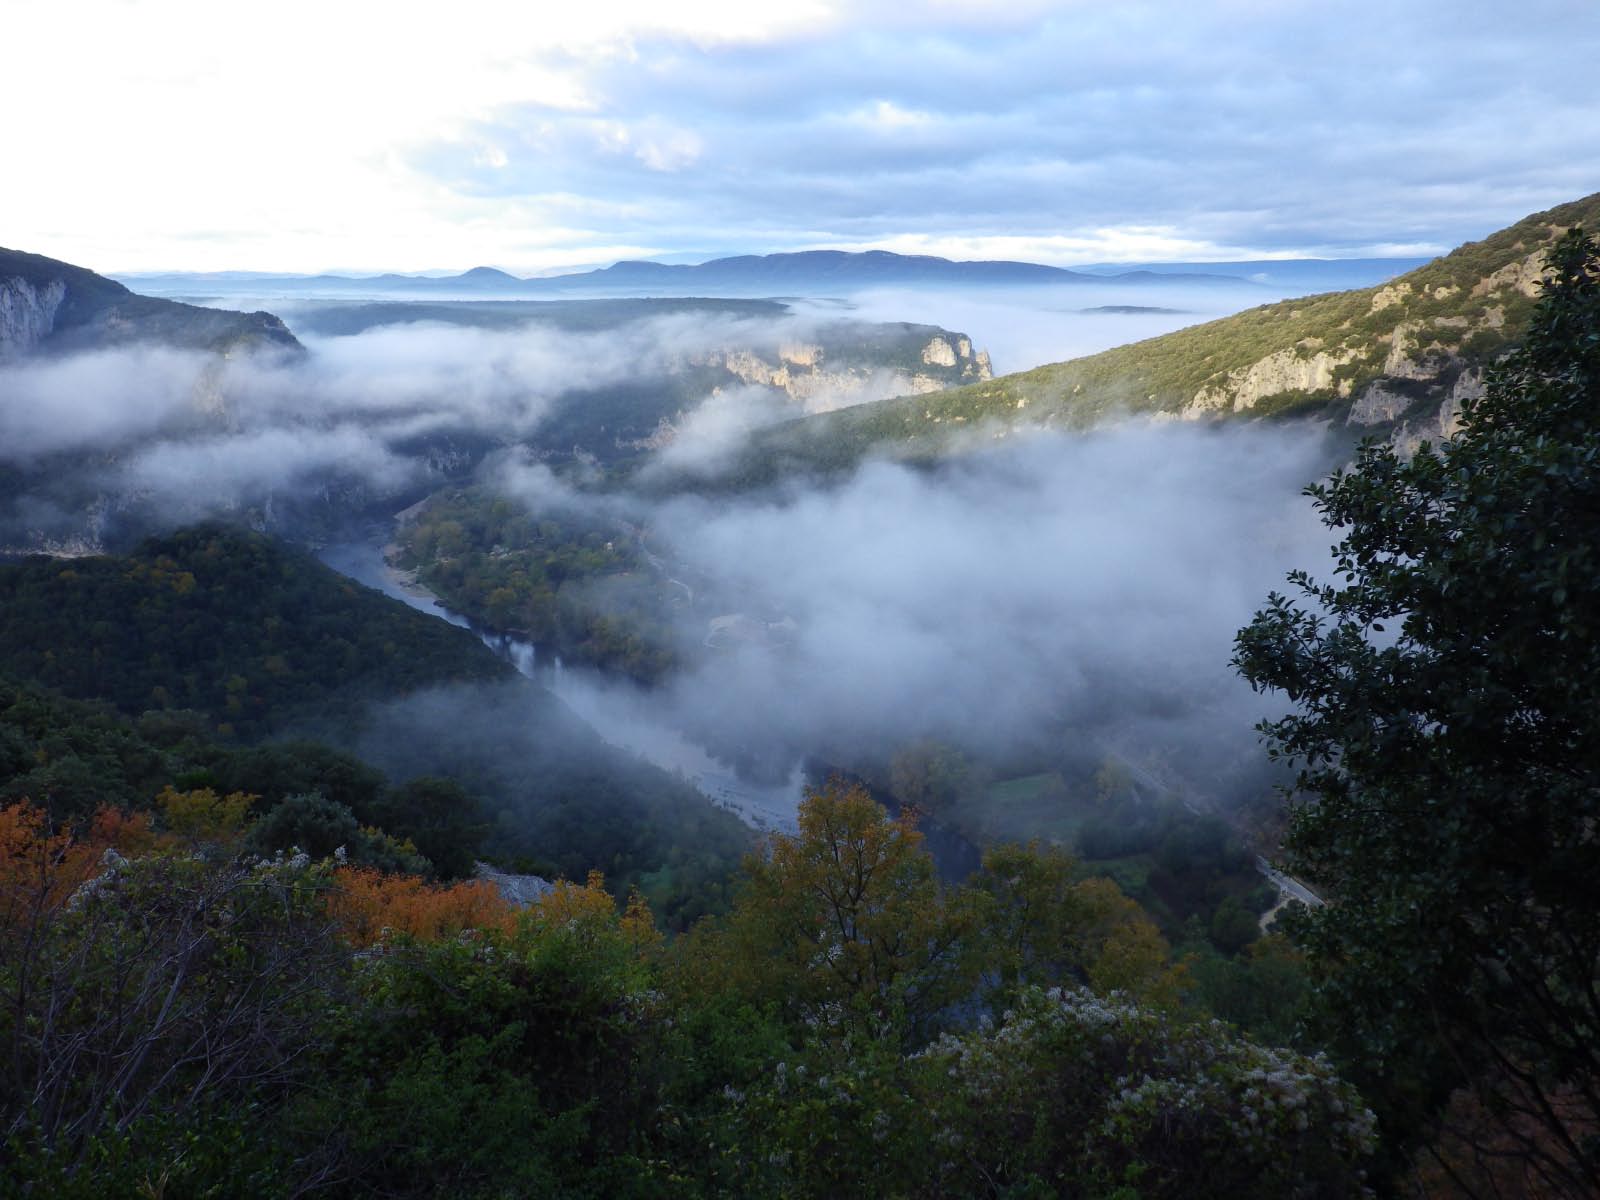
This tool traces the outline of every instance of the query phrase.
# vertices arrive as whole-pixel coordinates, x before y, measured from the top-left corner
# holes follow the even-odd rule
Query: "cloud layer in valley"
[[[679,311],[624,321],[608,328],[571,330],[538,321],[506,330],[423,321],[376,326],[353,336],[304,336],[307,356],[244,355],[224,359],[148,346],[34,358],[0,370],[0,464],[46,473],[3,543],[15,544],[28,528],[71,529],[90,492],[115,509],[129,496],[177,521],[230,512],[326,484],[395,496],[453,472],[494,446],[538,441],[563,398],[589,389],[641,385],[728,348],[754,348],[776,365],[779,346],[812,342],[826,324],[847,320],[926,322],[969,334],[980,349],[992,346],[1000,370],[1019,369],[1170,329],[1272,294],[1242,286],[1212,292],[1194,285],[1137,291],[1093,284],[1019,294],[949,290],[865,293],[840,305],[797,301],[793,314]],[[721,393],[685,396],[660,447],[655,474],[713,472],[737,451],[750,431],[799,414],[894,395],[908,387],[906,375],[881,370],[853,375],[843,390],[822,389],[797,401],[768,389],[725,385]],[[1174,311],[1100,314],[1083,309],[1129,300]],[[544,449],[570,456],[570,443]]]
[[[1316,432],[1254,429],[1220,432],[1173,425],[1134,425],[1086,437],[1035,436],[973,454],[931,471],[872,462],[841,485],[731,501],[681,497],[628,515],[651,523],[653,539],[706,604],[726,605],[761,623],[793,620],[794,628],[770,646],[757,639],[699,656],[698,664],[650,698],[567,673],[563,688],[589,719],[623,739],[637,726],[688,729],[707,744],[777,774],[807,753],[846,762],[930,735],[992,755],[1078,738],[1086,754],[1115,745],[1154,755],[1204,788],[1204,776],[1259,760],[1252,724],[1269,710],[1228,668],[1232,636],[1290,567],[1326,562],[1325,533],[1299,490],[1327,468],[1329,448]],[[582,503],[545,490],[538,501],[555,507]],[[708,612],[700,611],[693,637],[704,636]]]
[[[270,354],[219,357],[144,346],[37,358],[0,368],[0,465],[19,469],[45,491],[63,486],[115,498],[133,496],[178,520],[193,519],[335,479],[388,495],[465,466],[492,445],[535,439],[561,397],[591,389],[652,382],[712,351],[740,346],[765,350],[813,336],[813,317],[673,313],[577,333],[544,323],[497,331],[424,322],[380,326],[350,337],[308,337],[305,357]],[[802,411],[765,393],[742,391],[714,398],[689,422],[708,438],[688,437],[678,452],[686,461],[709,452],[709,435],[754,427]],[[451,461],[451,439],[474,442]]]
[[[1299,489],[1329,466],[1326,440],[1317,431],[1134,424],[1075,439],[1041,434],[986,444],[932,470],[871,461],[845,480],[751,496],[646,499],[623,492],[586,493],[515,442],[538,434],[563,390],[625,380],[734,339],[771,341],[805,334],[810,317],[754,322],[669,317],[581,335],[541,328],[507,332],[411,325],[313,342],[305,360],[211,360],[143,351],[39,361],[11,370],[29,404],[8,407],[4,458],[27,470],[52,453],[81,453],[94,486],[133,493],[179,521],[336,484],[417,498],[443,480],[416,442],[452,429],[481,437],[482,479],[540,512],[585,510],[640,526],[698,597],[684,630],[688,667],[659,691],[644,697],[569,673],[565,693],[604,731],[654,729],[667,745],[682,731],[781,780],[807,754],[847,760],[930,735],[995,754],[1076,738],[1090,751],[1131,735],[1190,770],[1254,758],[1253,720],[1265,710],[1226,667],[1232,635],[1291,565],[1316,565],[1326,541]],[[786,414],[771,396],[730,389],[687,414],[663,467],[697,468],[736,448],[751,427]],[[738,614],[793,631],[709,652],[703,645],[711,616]]]

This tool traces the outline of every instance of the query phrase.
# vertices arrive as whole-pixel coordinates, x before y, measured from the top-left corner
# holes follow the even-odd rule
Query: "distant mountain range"
[[[0,248],[0,363],[34,353],[71,350],[152,341],[187,349],[224,352],[242,346],[299,350],[299,343],[278,318],[266,312],[244,313],[191,305],[135,293],[123,284],[77,266],[35,254]]]
[[[1220,264],[1150,264],[1134,268],[1099,267],[1084,272],[1018,261],[958,261],[932,256],[830,250],[729,257],[691,265],[629,260],[601,269],[524,279],[492,267],[478,267],[460,274],[296,275],[245,272],[140,274],[123,277],[142,291],[184,296],[399,297],[459,298],[565,296],[758,296],[833,295],[872,288],[923,287],[996,288],[1113,285],[1135,288],[1251,288],[1267,286],[1324,290],[1380,282],[1415,266],[1421,259],[1267,260]]]

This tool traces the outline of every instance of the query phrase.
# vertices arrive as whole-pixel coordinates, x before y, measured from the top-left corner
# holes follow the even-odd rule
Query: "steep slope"
[[[204,308],[133,293],[125,286],[86,269],[38,255],[0,248],[0,364],[36,352],[87,349],[145,341],[157,342],[185,349],[226,352],[239,348],[277,348],[299,350],[299,343],[278,318],[266,312],[244,313]]]
[[[284,310],[293,328],[303,334],[338,337],[420,323],[500,331],[553,330],[580,336],[633,329],[649,334],[646,348],[633,351],[631,377],[596,387],[578,387],[554,397],[537,435],[541,451],[564,454],[575,449],[607,463],[664,447],[679,435],[687,415],[716,393],[757,394],[786,408],[785,416],[798,416],[901,395],[919,395],[992,378],[990,359],[965,333],[933,325],[797,317],[790,306],[770,299],[630,298],[544,300],[392,301],[351,304],[318,301]],[[651,332],[644,322],[678,322]]]
[[[0,663],[12,677],[31,680],[78,698],[108,701],[129,714],[164,708],[195,710],[228,734],[257,735],[292,721],[319,718],[345,719],[366,700],[442,684],[510,679],[511,669],[467,631],[427,616],[348,580],[304,553],[266,536],[227,526],[207,524],[148,541],[125,557],[33,558],[0,567]]]
[[[447,810],[455,789],[423,786],[412,812],[427,828],[481,824],[482,852],[509,861],[530,858],[549,873],[579,878],[599,866],[619,889],[640,886],[669,923],[681,926],[721,905],[729,873],[749,844],[748,830],[681,780],[613,747],[548,692],[522,677],[470,632],[364,587],[276,539],[223,525],[203,525],[148,540],[130,555],[0,563],[0,807],[25,795],[60,812],[86,815],[102,802],[148,805],[157,788],[187,772],[196,785],[258,793],[270,804],[315,789],[403,837],[424,834],[382,814],[381,777],[347,756],[280,737],[309,735],[359,754],[399,784],[423,776],[455,778],[487,807],[459,814]],[[147,737],[175,750],[169,762],[152,753]],[[107,706],[96,710],[54,699],[51,694]],[[79,735],[65,727],[86,725],[95,710],[94,730]]]
[[[1600,193],[1530,217],[1378,287],[1287,300],[1102,353],[932,395],[901,398],[795,422],[767,431],[739,469],[746,478],[765,478],[793,463],[823,467],[847,464],[876,448],[901,453],[938,453],[954,433],[978,426],[1086,428],[1116,416],[1138,414],[1187,419],[1313,414],[1382,432],[1406,443],[1450,433],[1460,400],[1482,388],[1482,369],[1512,345],[1537,295],[1545,252],[1558,235],[1571,226],[1600,227]]]

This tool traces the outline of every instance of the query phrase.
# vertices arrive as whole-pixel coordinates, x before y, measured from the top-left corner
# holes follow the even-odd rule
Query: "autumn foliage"
[[[344,867],[335,873],[336,885],[328,897],[328,911],[347,940],[355,946],[370,946],[396,933],[424,941],[437,941],[470,929],[496,929],[508,931],[515,923],[516,908],[503,899],[492,883],[474,880],[445,885],[433,884],[413,875],[386,874],[370,868]]]
[[[661,939],[646,902],[634,892],[620,916],[600,871],[591,872],[583,884],[562,880],[531,905],[521,910],[503,897],[491,882],[476,880],[436,885],[413,875],[383,873],[370,868],[344,867],[335,872],[336,885],[329,895],[328,910],[346,940],[354,946],[371,946],[397,934],[423,942],[436,942],[473,930],[512,933],[520,923],[538,929],[566,929],[595,932],[619,929],[628,943],[641,948]]]
[[[46,813],[24,800],[0,809],[0,923],[12,930],[60,907],[81,885],[104,870],[107,849],[128,855],[149,849],[159,842],[148,814],[129,814],[113,808],[100,808],[80,836],[68,831],[52,832]]]

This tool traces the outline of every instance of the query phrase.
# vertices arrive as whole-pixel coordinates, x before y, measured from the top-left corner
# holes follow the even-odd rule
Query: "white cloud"
[[[252,267],[315,271],[337,264],[417,266],[495,261],[506,254],[507,226],[476,224],[485,210],[421,177],[407,162],[413,147],[464,138],[468,125],[513,103],[565,114],[596,109],[587,74],[595,64],[629,58],[640,37],[672,37],[703,47],[758,43],[828,22],[829,9],[808,0],[661,4],[604,0],[578,5],[529,5],[518,0],[466,0],[450,7],[388,0],[285,0],[257,13],[201,0],[97,0],[67,5],[51,0],[10,0],[4,18],[7,44],[30,51],[8,56],[7,87],[12,95],[50,97],[33,119],[6,122],[0,141],[7,162],[32,164],[32,187],[8,189],[0,215],[6,243],[108,270]],[[641,155],[662,165],[686,161],[687,141],[651,141]]]
[[[1128,226],[1099,228],[1072,235],[963,235],[905,234],[867,240],[851,248],[882,249],[898,253],[935,255],[958,260],[1004,259],[1067,266],[1086,263],[1220,260],[1269,256],[1252,254],[1246,247],[1224,245],[1183,236],[1173,227]]]
[[[904,108],[890,101],[881,99],[868,106],[854,110],[848,115],[847,120],[858,125],[882,132],[889,132],[928,127],[936,121],[932,113]]]
[[[0,155],[28,167],[28,184],[0,198],[0,234],[7,243],[106,270],[468,267],[482,262],[527,270],[604,260],[609,250],[758,252],[816,243],[909,247],[1067,262],[1087,259],[1252,256],[1293,249],[1352,254],[1380,245],[1444,246],[1600,186],[1600,98],[1588,82],[1600,45],[1591,0],[1531,0],[1512,28],[1498,0],[1356,0],[1344,5],[1132,1],[1116,4],[788,0],[663,4],[634,0],[531,6],[519,0],[465,0],[451,7],[376,0],[286,0],[258,13],[202,0],[8,0],[4,22],[9,95],[50,98],[0,129]]]
[[[761,497],[674,498],[632,515],[652,530],[652,544],[695,584],[703,609],[687,634],[698,648],[710,603],[727,602],[764,620],[793,619],[793,634],[781,644],[696,655],[684,672],[651,694],[588,692],[584,715],[604,728],[646,722],[688,728],[709,747],[781,770],[803,755],[844,762],[930,735],[994,753],[1032,742],[1094,753],[1097,726],[1109,726],[1142,749],[1164,751],[1177,771],[1193,779],[1205,771],[1197,765],[1259,761],[1253,722],[1270,709],[1227,666],[1234,634],[1291,566],[1318,567],[1325,559],[1326,533],[1298,491],[1325,469],[1326,446],[1313,431],[1254,428],[1220,432],[1168,425],[1126,427],[1090,437],[1039,436],[1007,442],[930,471],[872,462],[838,485]]]

